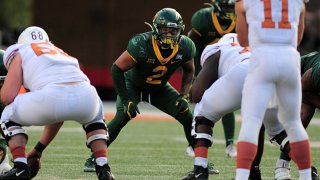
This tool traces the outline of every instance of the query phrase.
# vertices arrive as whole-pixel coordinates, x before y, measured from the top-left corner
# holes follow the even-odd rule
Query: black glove
[[[138,112],[140,115],[140,112],[137,106],[137,104],[129,100],[130,101],[126,101],[124,104],[124,112],[128,115],[130,119],[135,118],[137,115]]]
[[[181,113],[183,113],[189,109],[189,99],[187,95],[181,94],[180,94],[176,102],[176,106],[181,109],[178,111]]]

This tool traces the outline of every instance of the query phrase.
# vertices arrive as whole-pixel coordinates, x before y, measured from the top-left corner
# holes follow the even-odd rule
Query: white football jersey
[[[238,43],[220,42],[222,43],[218,43],[206,46],[201,56],[201,67],[208,58],[209,57],[214,54],[220,50],[221,51],[220,56],[218,71],[218,77],[220,77],[224,75],[232,68],[237,64],[249,59],[251,54],[247,48],[242,48]]]
[[[249,25],[249,43],[252,48],[259,46],[263,44],[286,45],[290,45],[296,48],[297,47],[298,31],[298,26],[299,22],[300,14],[304,6],[304,0],[244,0],[243,1],[244,8],[246,12],[246,19]]]
[[[57,47],[50,43],[47,42],[43,43],[21,44],[15,44],[7,48],[5,52],[3,60],[4,64],[7,69],[16,53],[20,54],[22,58],[23,80],[23,86],[31,91],[35,90],[40,89],[44,86],[51,83],[57,83],[76,82],[89,81],[86,75],[80,70],[78,60],[75,58],[70,56]]]

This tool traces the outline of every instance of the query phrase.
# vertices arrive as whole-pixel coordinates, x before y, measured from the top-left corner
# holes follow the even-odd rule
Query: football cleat
[[[92,154],[86,161],[84,165],[84,169],[83,167],[84,172],[94,172],[96,171],[95,166],[96,164],[94,155]]]
[[[113,173],[112,175],[111,170],[108,164],[106,164],[102,166],[97,165],[95,166],[96,172],[97,175],[99,180],[113,180],[115,179]]]
[[[205,168],[201,166],[196,166],[195,164],[194,169],[195,170],[188,172],[188,174],[181,180],[208,180],[209,175],[208,168]]]
[[[226,148],[225,152],[228,157],[235,158],[237,155],[237,151],[235,146],[232,142],[231,144],[229,144]]]
[[[284,160],[280,159],[279,158],[276,164],[275,172],[274,175],[275,173],[274,179],[277,180],[291,180],[290,171],[290,166],[289,161]]]
[[[220,172],[214,165],[213,163],[209,163],[208,161],[208,166],[207,164],[209,174],[219,174]]]
[[[7,154],[7,149],[6,140],[2,138],[0,138],[0,164],[3,162]]]
[[[320,180],[320,178],[317,170],[316,167],[312,166],[311,169],[312,176],[312,180]]]
[[[195,157],[195,154],[193,148],[190,146],[189,145],[186,149],[186,155],[190,157]]]
[[[262,180],[261,176],[261,172],[259,166],[256,166],[252,167],[250,171],[249,180]]]
[[[1,138],[0,139],[0,174],[2,174],[8,171],[12,168],[9,163],[9,160],[7,152],[7,147],[5,139]]]
[[[14,167],[12,169],[5,173],[0,175],[0,180],[5,180],[16,179],[27,180],[31,179],[31,174],[30,169],[27,164],[20,162],[14,162]]]

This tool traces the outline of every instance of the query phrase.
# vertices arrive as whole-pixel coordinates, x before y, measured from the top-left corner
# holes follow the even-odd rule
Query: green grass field
[[[127,125],[120,134],[118,138],[110,147],[108,151],[110,167],[117,180],[177,180],[182,178],[193,166],[193,159],[185,155],[185,149],[187,145],[181,125],[175,121],[169,122],[165,122],[156,120],[151,122],[147,121],[134,120]],[[80,125],[73,122],[67,122],[51,145],[46,150],[43,155],[42,162],[42,167],[36,179],[40,180],[53,179],[97,179],[95,173],[85,173],[82,168],[85,160],[90,154],[90,150],[85,147],[85,136]],[[210,162],[213,162],[220,171],[220,175],[210,175],[210,179],[232,179],[235,175],[235,159],[230,159],[225,156],[225,149],[223,129],[220,122],[214,127],[214,144],[209,151],[209,156]],[[261,167],[263,179],[272,179],[274,166],[279,153],[279,149],[266,141],[265,150]],[[308,132],[313,145],[312,152],[314,165],[320,167],[320,141],[319,137],[320,123],[310,125]],[[42,129],[38,127],[27,128],[29,135],[28,151],[36,142]],[[298,179],[298,176],[295,164],[291,163],[293,179]],[[238,134],[240,123],[236,124],[236,134]]]

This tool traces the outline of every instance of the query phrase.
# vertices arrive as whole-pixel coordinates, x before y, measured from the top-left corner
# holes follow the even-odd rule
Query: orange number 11
[[[272,19],[271,1],[272,0],[263,0],[264,6],[264,11],[265,19],[262,23],[262,28],[275,28],[275,23]],[[282,21],[278,22],[278,27],[281,29],[291,29],[291,24],[288,20],[288,0],[282,0],[282,7],[281,16],[281,20]]]

